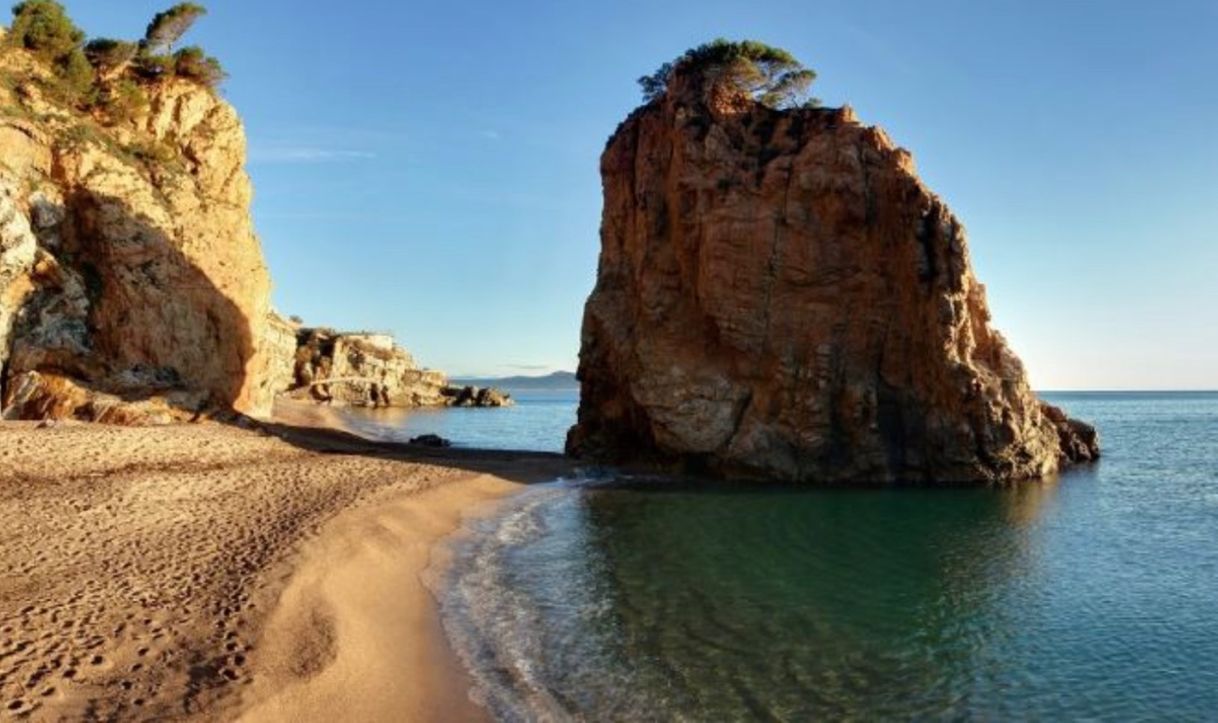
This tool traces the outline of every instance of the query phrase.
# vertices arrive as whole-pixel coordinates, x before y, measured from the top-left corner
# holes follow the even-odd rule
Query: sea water
[[[423,434],[436,434],[451,441],[456,447],[562,452],[567,431],[575,422],[578,403],[578,391],[522,391],[513,393],[514,405],[500,408],[434,408],[410,409],[392,408],[378,409],[336,408],[346,424],[359,434],[377,439],[404,442]]]
[[[530,488],[505,503],[497,515],[473,521],[453,544],[455,559],[440,597],[446,632],[476,680],[476,696],[503,720],[805,720],[810,718],[1119,719],[1218,719],[1218,394],[1204,393],[1045,394],[1101,430],[1105,457],[1099,464],[1063,474],[1058,479],[1003,489],[827,490],[747,487],[665,479],[623,478],[560,481]],[[561,432],[550,408],[544,423],[550,431],[522,433],[518,439],[540,448],[560,449]]]

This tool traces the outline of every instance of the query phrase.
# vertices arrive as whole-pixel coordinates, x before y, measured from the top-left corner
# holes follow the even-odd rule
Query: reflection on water
[[[1218,494],[1218,395],[1195,398],[1067,398],[1070,411],[1100,422],[1110,455],[1101,465],[1051,481],[1008,489],[842,490],[760,489],[658,480],[568,481],[529,489],[493,519],[479,521],[456,546],[456,563],[442,602],[447,631],[473,671],[490,708],[506,720],[584,714],[596,719],[806,719],[810,717],[965,717],[969,718],[1148,717],[1205,718],[1218,710],[1218,505],[1205,502]]]

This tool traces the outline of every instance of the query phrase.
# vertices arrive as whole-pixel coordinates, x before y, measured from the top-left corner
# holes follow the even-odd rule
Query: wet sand
[[[79,424],[0,423],[0,524],[6,539],[0,550],[0,718],[24,714],[33,720],[81,719],[322,720],[479,720],[484,713],[467,699],[468,681],[443,638],[433,600],[420,579],[432,559],[435,542],[457,527],[462,516],[524,484],[567,474],[567,463],[556,455],[418,449],[371,442],[324,428],[326,412],[309,407],[279,410],[280,422],[253,431],[206,423],[148,429]]]

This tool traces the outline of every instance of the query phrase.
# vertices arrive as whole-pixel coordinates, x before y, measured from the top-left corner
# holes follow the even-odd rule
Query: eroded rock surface
[[[439,406],[445,403],[444,391],[448,378],[441,372],[418,367],[412,355],[387,335],[370,333],[345,333],[316,328],[298,330],[292,389],[293,396],[325,402],[361,406]]]
[[[364,332],[340,332],[324,328],[297,328],[291,381],[279,388],[291,397],[331,404],[370,407],[430,407],[437,406],[496,407],[512,405],[511,397],[498,389],[450,385],[444,372],[420,367],[411,354],[387,334]]]
[[[0,70],[8,81],[0,87],[0,158],[0,350],[2,398],[6,416],[49,415],[96,419],[101,408],[111,417],[138,422],[147,401],[176,419],[229,409],[258,415],[269,412],[274,390],[267,368],[266,335],[270,281],[250,218],[251,185],[245,170],[245,138],[235,110],[213,93],[186,81],[168,80],[148,87],[149,107],[120,123],[109,123],[63,106],[48,91],[48,70],[17,49],[0,52]],[[160,410],[146,421],[163,421]],[[132,403],[130,414],[115,409]]]
[[[971,271],[964,227],[916,175],[911,156],[878,128],[861,125],[849,108],[775,110],[743,98],[711,98],[693,78],[676,76],[664,96],[633,113],[612,136],[601,159],[604,199],[598,281],[585,309],[579,373],[582,391],[578,425],[569,433],[568,452],[598,460],[673,463],[730,474],[824,483],[1001,481],[1049,475],[1065,463],[1097,457],[1095,430],[1040,402],[1030,389],[1024,367],[991,324],[984,290]]]

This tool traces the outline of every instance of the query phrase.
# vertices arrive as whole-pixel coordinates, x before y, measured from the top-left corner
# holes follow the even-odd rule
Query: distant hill
[[[579,385],[573,372],[565,371],[559,371],[543,376],[517,376],[482,378],[455,378],[449,382],[455,385],[492,386],[510,391],[578,391]]]

